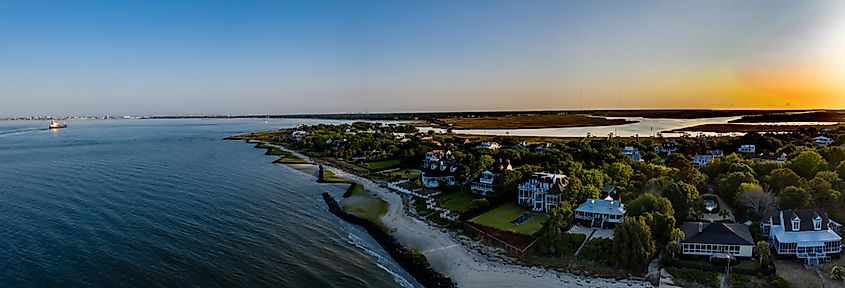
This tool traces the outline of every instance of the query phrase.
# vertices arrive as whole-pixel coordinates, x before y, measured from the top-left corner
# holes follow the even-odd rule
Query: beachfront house
[[[619,201],[615,200],[610,197],[603,199],[589,199],[580,205],[575,210],[575,219],[579,222],[593,228],[608,228],[618,223],[621,223],[625,213],[624,205]]]
[[[493,191],[493,184],[496,178],[503,172],[512,170],[512,166],[509,160],[507,161],[502,161],[500,158],[499,162],[489,169],[486,170],[479,175],[470,185],[472,192],[479,195],[486,196],[490,195]]]
[[[455,176],[459,173],[459,166],[443,162],[429,164],[421,176],[421,181],[427,188],[435,188],[440,187],[442,183],[448,186],[457,185]]]
[[[682,255],[692,255],[723,258],[732,257],[752,257],[755,244],[747,226],[739,223],[721,223],[685,222],[681,225],[685,236],[680,242],[681,250]]]
[[[622,154],[629,157],[636,162],[640,162],[645,161],[641,158],[640,151],[636,147],[630,146],[626,146],[622,148]]]
[[[537,172],[532,174],[527,181],[518,185],[518,203],[530,206],[533,211],[540,211],[547,212],[552,208],[557,206],[563,199],[563,194],[565,189],[568,184],[568,177],[562,174],[558,174],[541,172]]]
[[[715,149],[713,150],[708,150],[703,154],[697,154],[693,156],[692,163],[694,167],[699,168],[705,167],[709,162],[716,158],[721,157],[725,154],[722,150]]]
[[[756,151],[756,145],[750,144],[742,144],[738,149],[739,152],[744,153],[755,153]]]
[[[794,256],[799,259],[805,260],[808,264],[817,264],[822,261],[830,260],[831,256],[839,254],[841,250],[841,238],[837,232],[842,225],[830,219],[823,209],[807,209],[803,210],[783,210],[767,215],[761,222],[761,232],[765,235],[776,254]]]
[[[486,142],[486,141],[481,143],[476,147],[480,149],[491,150],[496,150],[502,147],[501,146],[499,143],[495,142]]]
[[[765,163],[766,162],[785,163],[787,159],[787,154],[785,153],[780,154],[782,155],[777,155],[773,153],[768,153],[770,154],[760,155],[756,156],[752,158],[752,161]]]
[[[822,146],[826,146],[830,145],[834,143],[834,140],[831,138],[824,136],[820,136],[822,135],[813,138],[813,139],[815,143]]]

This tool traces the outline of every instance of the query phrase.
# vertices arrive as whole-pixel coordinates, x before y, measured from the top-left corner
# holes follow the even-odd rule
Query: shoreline
[[[388,211],[380,220],[392,231],[390,235],[406,248],[419,250],[426,256],[433,270],[440,273],[454,281],[460,287],[490,287],[509,286],[559,287],[584,286],[617,287],[654,287],[649,281],[626,278],[620,279],[584,276],[552,269],[519,265],[507,256],[503,255],[496,249],[441,228],[429,224],[405,213],[406,208],[402,196],[387,189],[369,179],[337,168],[330,164],[307,156],[280,145],[266,144],[286,151],[307,161],[323,165],[325,169],[331,170],[339,177],[343,177],[360,184],[389,204]]]

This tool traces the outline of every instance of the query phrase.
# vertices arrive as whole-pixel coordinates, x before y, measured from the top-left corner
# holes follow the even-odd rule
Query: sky
[[[0,0],[0,116],[57,115],[161,115],[310,113],[586,109],[754,108],[765,109],[845,108],[845,2],[762,0],[734,1],[539,1],[458,0],[438,1],[329,0],[299,1],[189,1],[167,0],[122,1]]]

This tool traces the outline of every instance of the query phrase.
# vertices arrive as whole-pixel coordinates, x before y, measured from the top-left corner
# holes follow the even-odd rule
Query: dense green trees
[[[585,238],[583,234],[578,234],[566,233],[571,226],[574,218],[574,212],[572,206],[569,202],[565,201],[554,208],[548,213],[548,220],[542,228],[541,235],[535,244],[534,249],[539,253],[545,255],[558,257],[574,253],[577,248]]]
[[[810,204],[811,200],[810,194],[806,190],[799,187],[793,186],[788,186],[780,191],[778,194],[778,198],[780,199],[780,205],[781,209],[801,209],[808,208]]]
[[[820,171],[827,169],[828,165],[827,161],[817,152],[812,150],[805,150],[798,153],[794,158],[787,162],[786,167],[790,168],[794,172],[805,179],[811,179]]]
[[[701,199],[698,191],[696,187],[692,185],[684,183],[672,183],[664,193],[665,197],[670,201],[673,208],[674,208],[674,216],[680,220],[686,219],[689,214],[690,209],[694,207]]]
[[[642,217],[626,217],[614,230],[613,249],[613,253],[616,257],[616,263],[618,267],[633,271],[643,271],[647,265],[648,260],[655,251],[655,246],[650,229]]]
[[[647,193],[626,204],[626,215],[634,217],[643,215],[647,213],[662,213],[672,215],[674,212],[672,203],[666,198]]]
[[[745,171],[738,171],[736,172],[731,172],[727,174],[718,176],[716,184],[718,193],[723,200],[729,203],[735,203],[735,198],[738,193],[741,192],[742,184],[747,183],[758,184],[756,177],[752,173]]]
[[[765,178],[765,181],[773,191],[778,192],[789,186],[794,186],[798,187],[802,186],[802,181],[801,177],[789,168],[780,168],[772,171],[770,175]]]

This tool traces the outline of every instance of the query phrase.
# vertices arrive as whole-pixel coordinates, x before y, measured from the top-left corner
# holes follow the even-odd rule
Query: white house
[[[653,149],[654,153],[659,154],[664,153],[668,155],[670,155],[678,150],[677,146],[680,144],[676,141],[672,140],[667,142],[662,145],[655,145]]]
[[[544,173],[534,173],[530,176],[528,181],[518,185],[518,203],[527,205],[531,207],[533,211],[543,211],[548,212],[552,207],[556,207],[563,199],[562,197],[565,188],[568,184],[568,177],[562,174]]]
[[[756,145],[748,144],[742,144],[738,149],[738,151],[744,153],[755,153],[756,151]]]
[[[694,155],[691,161],[694,167],[699,168],[705,167],[709,162],[716,158],[721,157],[725,154],[722,150],[714,149],[716,150],[708,150],[703,154],[698,154]]]
[[[755,244],[747,225],[736,223],[717,223],[685,222],[681,225],[685,236],[680,242],[681,250],[682,255],[693,255],[713,257],[722,257],[726,256],[737,257],[752,257]]]
[[[813,138],[813,139],[815,143],[822,146],[826,146],[830,145],[834,143],[834,140],[831,138],[824,136],[820,136],[822,135]]]
[[[780,156],[773,154],[769,153],[771,154],[764,155],[760,155],[752,158],[752,161],[759,162],[768,162],[785,163],[787,159],[787,154],[783,152]]]
[[[308,133],[307,131],[298,130],[291,132],[291,139],[295,141],[301,141],[306,137]]]
[[[483,142],[476,147],[480,149],[495,150],[501,148],[501,146],[499,143],[495,142]]]
[[[816,264],[820,262],[829,260],[831,256],[841,252],[841,238],[836,231],[843,225],[829,219],[824,209],[806,209],[804,210],[782,210],[766,216],[761,223],[761,232],[768,237],[769,242],[775,252],[779,255],[793,255],[798,258],[805,260],[810,264]]]
[[[625,213],[624,205],[619,201],[615,200],[610,197],[603,199],[589,199],[580,205],[575,210],[575,219],[590,223],[590,227],[605,228],[611,225],[621,223]]]
[[[456,185],[455,175],[457,175],[458,171],[458,166],[445,163],[434,163],[428,166],[423,172],[421,177],[421,181],[426,187],[431,188],[435,188],[439,187],[441,182],[444,182],[446,185],[451,186]]]
[[[499,175],[505,171],[513,170],[509,160],[505,162],[500,161],[491,168],[481,173],[470,185],[472,192],[483,196],[487,196],[493,192],[493,184],[495,180]]]
[[[643,160],[641,157],[639,149],[636,148],[632,146],[624,146],[622,150],[622,154],[629,157],[633,160],[637,162],[642,162]]]

